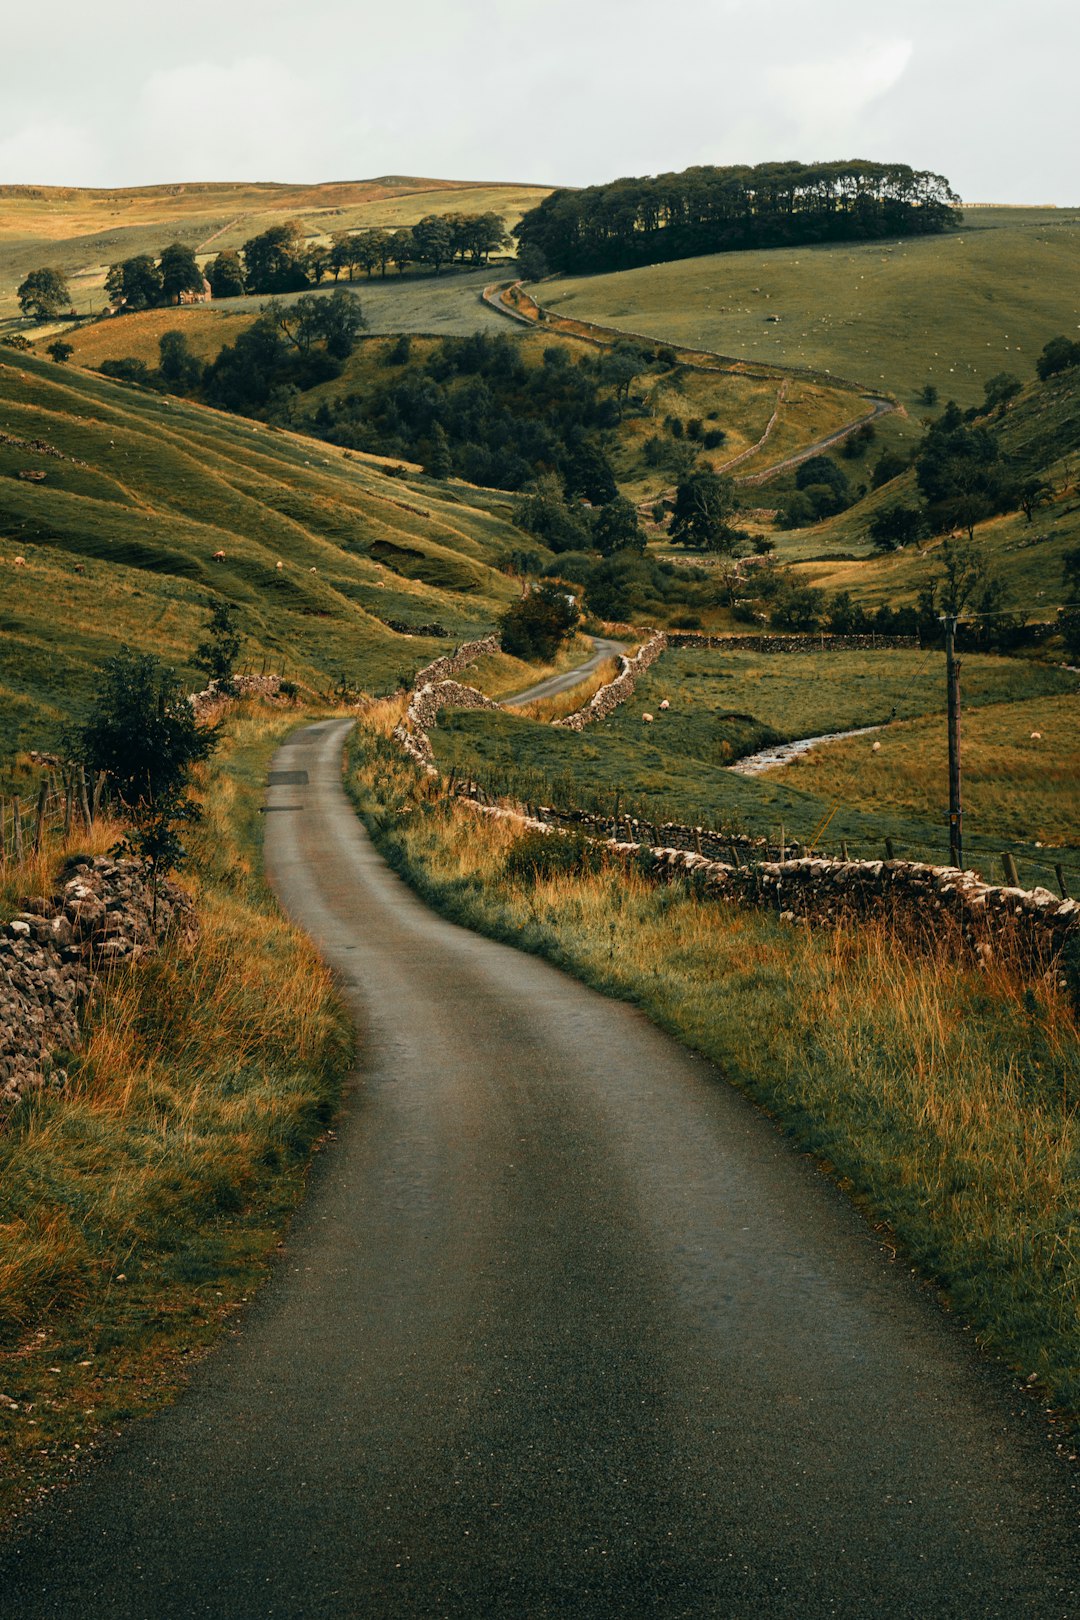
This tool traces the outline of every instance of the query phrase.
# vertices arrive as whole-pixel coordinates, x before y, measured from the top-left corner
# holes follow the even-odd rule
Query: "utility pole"
[[[949,780],[949,836],[951,865],[962,869],[963,859],[960,746],[960,686],[959,681],[960,663],[955,652],[956,614],[944,615],[947,691]]]

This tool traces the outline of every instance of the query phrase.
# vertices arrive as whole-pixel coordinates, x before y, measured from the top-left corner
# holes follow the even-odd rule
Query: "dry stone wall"
[[[972,960],[985,960],[1003,947],[1030,967],[1042,969],[1058,960],[1073,940],[1080,941],[1080,904],[1043,888],[1029,890],[985,884],[974,872],[899,860],[841,861],[799,853],[785,860],[774,859],[762,842],[700,828],[663,826],[622,818],[617,825],[585,812],[554,811],[542,806],[526,815],[480,802],[475,806],[487,814],[512,814],[526,827],[556,835],[570,828],[587,833],[626,861],[644,859],[649,874],[662,881],[691,878],[703,894],[778,913],[785,920],[832,927],[874,918],[923,943],[950,936]],[[673,831],[684,841],[679,845],[663,842]]]
[[[436,724],[438,712],[446,706],[477,709],[498,709],[499,705],[474,688],[459,683],[451,678],[478,658],[501,651],[499,639],[495,634],[463,644],[452,653],[435,660],[418,673],[410,698],[405,721],[394,728],[393,736],[405,752],[429,775],[438,775],[428,731]]]
[[[620,654],[621,672],[610,682],[601,687],[580,710],[551,723],[556,726],[580,732],[587,725],[603,719],[632,696],[641,675],[657,660],[668,645],[669,638],[665,632],[655,632],[631,659]]]
[[[155,927],[150,883],[141,862],[85,856],[71,859],[64,867],[58,889],[50,898],[29,901],[22,913],[0,928],[0,1120],[26,1092],[46,1088],[62,1089],[67,1079],[57,1055],[78,1047],[80,1013],[103,976],[119,965],[139,960],[170,934],[190,941],[198,927],[191,901],[177,885],[168,881],[159,884]]]
[[[842,635],[811,633],[777,636],[754,634],[719,636],[695,632],[674,632],[669,632],[669,644],[674,648],[695,648],[782,654],[828,651],[851,651],[919,648],[920,642],[917,636],[866,634]]]

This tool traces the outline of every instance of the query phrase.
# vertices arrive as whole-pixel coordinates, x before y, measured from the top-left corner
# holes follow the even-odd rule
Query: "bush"
[[[548,662],[574,631],[580,616],[579,609],[568,593],[553,582],[543,582],[525,597],[511,605],[503,615],[500,624],[502,650],[510,655],[536,662]]]

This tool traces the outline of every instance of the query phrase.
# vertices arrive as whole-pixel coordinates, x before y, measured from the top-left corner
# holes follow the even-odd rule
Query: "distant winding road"
[[[0,1615],[7,1617],[437,1620],[819,1620],[1066,1620],[1080,1609],[1075,1493],[1042,1434],[1037,1415],[883,1252],[854,1210],[712,1066],[688,1054],[630,1006],[603,999],[542,961],[469,933],[432,914],[388,869],[356,820],[339,784],[344,722],[304,728],[279,752],[269,793],[266,860],[279,896],[333,964],[360,1027],[362,1061],[337,1137],[324,1154],[271,1282],[172,1409],[138,1425],[78,1486],[50,1501],[0,1560]],[[713,1016],[728,1017],[720,983]]]

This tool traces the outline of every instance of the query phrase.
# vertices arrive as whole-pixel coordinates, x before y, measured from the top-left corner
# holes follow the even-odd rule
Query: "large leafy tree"
[[[62,271],[53,267],[42,267],[30,272],[18,287],[17,296],[20,308],[24,314],[40,321],[52,318],[70,304],[70,295],[67,281]]]
[[[204,277],[192,249],[181,242],[174,242],[161,250],[159,256],[159,268],[161,279],[161,296],[167,303],[178,303],[185,292],[200,293],[204,291]]]
[[[448,260],[452,251],[452,231],[445,218],[434,215],[427,215],[412,228],[412,234],[415,256],[422,262],[431,264],[437,275],[440,271],[442,264]]]
[[[76,757],[94,770],[107,771],[113,791],[129,810],[153,802],[183,788],[192,764],[209,757],[217,741],[215,730],[197,726],[193,709],[174,672],[155,657],[124,645],[100,667],[90,715],[76,730],[71,740]]]
[[[735,506],[735,488],[731,479],[703,469],[693,473],[677,486],[675,502],[669,533],[673,542],[706,551],[732,552],[737,536],[729,520]]]
[[[500,623],[502,649],[513,656],[535,661],[548,662],[576,627],[580,614],[578,607],[569,594],[555,582],[544,582],[505,611]]]
[[[152,255],[141,254],[111,265],[105,280],[105,289],[113,303],[133,312],[155,307],[162,302],[162,274]]]
[[[215,299],[220,299],[243,295],[246,290],[243,269],[239,256],[235,250],[223,249],[207,267],[207,276],[210,282],[212,295]]]
[[[304,264],[305,251],[302,225],[293,219],[274,226],[245,242],[242,251],[247,285],[252,292],[280,293],[301,289],[309,283]]]

